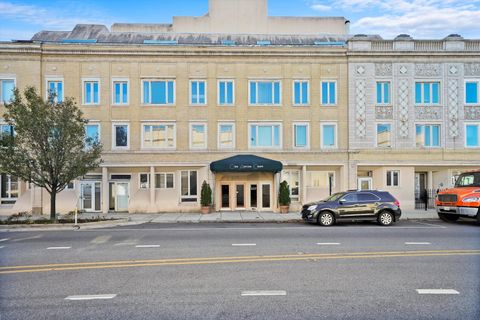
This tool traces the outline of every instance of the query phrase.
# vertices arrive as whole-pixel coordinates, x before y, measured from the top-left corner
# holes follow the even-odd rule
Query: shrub
[[[280,183],[279,194],[279,204],[282,206],[286,206],[290,205],[291,202],[289,185],[288,185],[287,181],[284,180],[284,181]]]
[[[201,200],[200,198],[201,206],[205,207],[210,206],[211,206],[212,202],[212,191],[209,184],[205,181],[203,181],[201,191]]]

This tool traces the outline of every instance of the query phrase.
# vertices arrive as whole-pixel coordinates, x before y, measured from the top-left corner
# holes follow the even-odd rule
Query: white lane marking
[[[137,245],[134,247],[139,248],[157,248],[161,246],[159,245]]]
[[[429,242],[405,242],[405,245],[431,245],[431,243]]]
[[[431,226],[438,228],[448,228],[445,226],[443,226],[431,223],[428,223],[415,221],[415,223],[422,225]]]
[[[459,292],[453,289],[417,289],[415,290],[419,293],[417,294],[431,294],[435,295],[446,294],[459,294]]]
[[[129,246],[134,245],[137,243],[135,242],[123,242],[121,243],[117,243],[113,245],[116,246],[126,246],[131,245]]]
[[[90,243],[95,244],[102,244],[108,242],[109,240],[112,236],[110,235],[106,235],[102,236],[99,236],[90,241]]]
[[[35,236],[23,238],[13,239],[12,242],[17,242],[27,240],[38,239],[42,237],[42,235],[37,235]]]
[[[243,291],[241,294],[241,296],[286,296],[286,291],[281,290],[277,291],[267,290],[260,290],[258,291]]]
[[[317,245],[328,245],[326,246],[331,245],[340,245],[340,243],[317,243]]]
[[[232,244],[232,246],[256,246],[256,244],[254,243],[242,243],[238,244]]]
[[[8,241],[10,239],[8,238],[2,238],[4,239],[0,239],[0,242]]]
[[[64,299],[67,300],[77,301],[80,300],[92,300],[107,299],[111,299],[117,296],[116,294],[105,294],[101,295],[74,295],[68,296]]]
[[[48,247],[47,250],[64,250],[71,249],[71,247]]]
[[[4,248],[4,246],[0,246],[0,249]]]

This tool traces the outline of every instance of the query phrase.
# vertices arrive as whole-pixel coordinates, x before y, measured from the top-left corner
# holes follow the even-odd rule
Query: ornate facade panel
[[[437,107],[428,106],[424,107],[415,107],[415,120],[440,120],[443,118],[442,113],[442,107]]]
[[[420,77],[426,77],[441,76],[441,65],[439,64],[419,63],[416,63],[418,64],[415,64],[415,76]]]
[[[465,113],[465,120],[480,120],[480,107],[478,106],[466,106],[464,111]]]
[[[480,63],[465,63],[464,68],[465,72],[465,76],[480,76]]]
[[[449,136],[453,138],[458,137],[459,133],[459,103],[458,99],[459,89],[459,81],[456,79],[449,79],[448,82],[448,126]]]
[[[404,138],[408,138],[409,134],[409,83],[407,79],[400,79],[398,87],[398,101],[399,123],[399,133],[400,137]]]
[[[393,120],[393,107],[391,106],[377,106],[375,111],[375,116],[377,120]]]
[[[366,137],[366,91],[365,80],[361,79],[356,81],[355,85],[356,109],[356,114],[355,118],[356,124],[356,133],[357,137],[362,138]],[[358,73],[358,67],[357,70]]]
[[[385,77],[388,76],[392,76],[392,64],[390,63],[379,63],[375,64],[375,76]]]

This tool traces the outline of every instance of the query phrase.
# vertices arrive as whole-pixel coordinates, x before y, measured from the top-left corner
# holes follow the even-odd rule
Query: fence
[[[415,192],[415,209],[434,209],[435,207],[435,198],[437,194],[438,190],[436,189],[423,189],[425,190]]]

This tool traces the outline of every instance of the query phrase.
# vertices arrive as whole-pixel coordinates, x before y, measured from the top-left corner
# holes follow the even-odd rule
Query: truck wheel
[[[460,216],[451,214],[443,213],[438,213],[439,218],[444,221],[449,222],[457,221],[460,218],[458,217]]]

